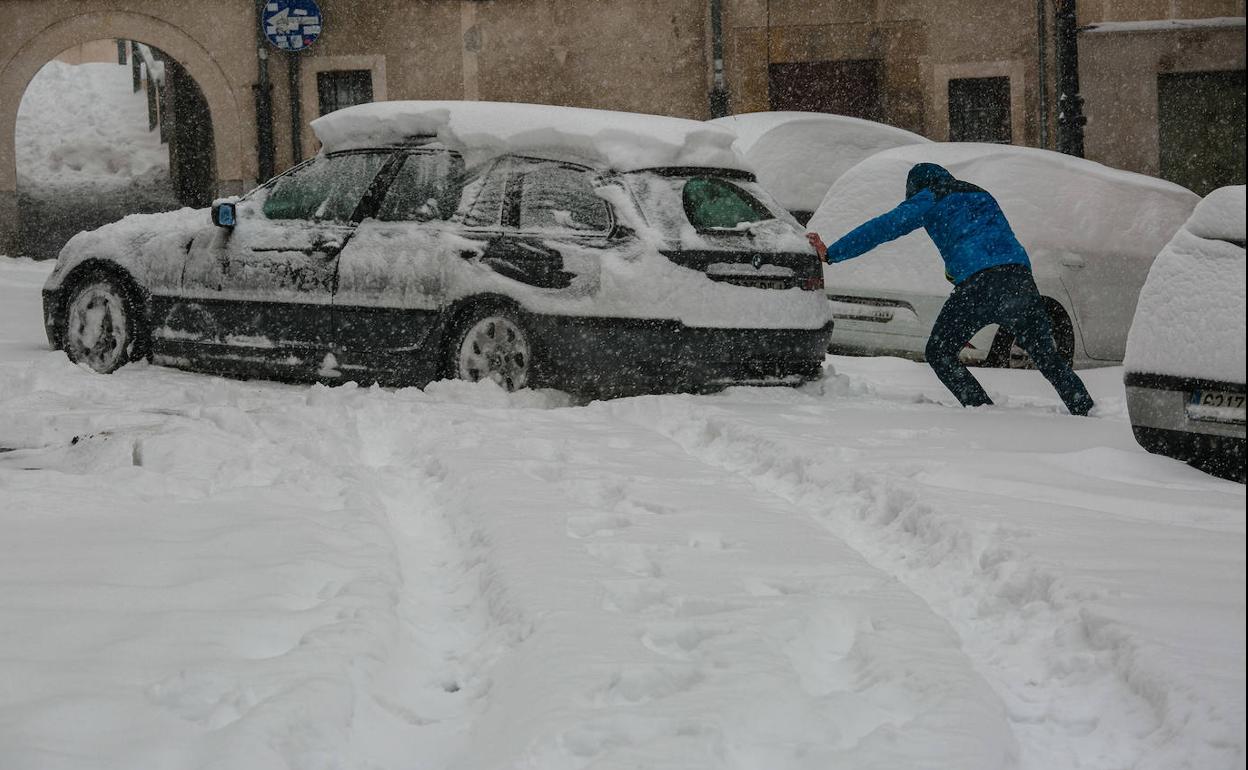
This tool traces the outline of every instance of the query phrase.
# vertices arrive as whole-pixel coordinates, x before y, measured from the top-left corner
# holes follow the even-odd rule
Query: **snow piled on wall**
[[[1245,292],[1245,189],[1244,185],[1216,189],[1200,203],[1187,223],[1157,257],[1141,293],[1136,315],[1128,339],[1124,364],[1128,371],[1244,383],[1246,366],[1245,319],[1247,304]]]
[[[20,186],[59,185],[89,185],[126,186],[139,179],[166,177],[168,172],[168,150],[160,142],[158,132],[148,132],[146,97],[143,92],[132,93],[128,68],[106,63],[69,64],[52,60],[37,73],[25,90],[17,116],[16,153]]]
[[[400,144],[417,137],[435,137],[450,149],[464,151],[469,164],[507,153],[578,159],[622,171],[654,167],[697,166],[743,169],[745,164],[733,147],[734,135],[723,128],[700,122],[666,117],[587,109],[512,103],[435,101],[392,101],[354,106],[316,119],[311,124],[325,152]]]

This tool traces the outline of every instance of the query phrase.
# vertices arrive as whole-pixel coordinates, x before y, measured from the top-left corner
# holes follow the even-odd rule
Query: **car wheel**
[[[495,306],[483,308],[471,313],[459,324],[451,338],[447,371],[455,378],[474,382],[489,379],[509,391],[515,391],[529,386],[533,380],[534,348],[535,340],[515,311]]]
[[[97,274],[88,276],[74,287],[66,306],[64,348],[71,361],[85,364],[97,372],[106,374],[114,371],[135,358],[135,352],[140,349],[144,330],[132,296],[121,281],[115,277]]]
[[[1017,369],[1035,369],[1035,365],[1026,351],[1017,345],[1012,334],[1003,328],[998,328],[984,365],[997,367]],[[1074,352],[1074,340],[1073,327],[1064,310],[1057,303],[1047,304],[1057,352],[1067,364],[1073,366]]]

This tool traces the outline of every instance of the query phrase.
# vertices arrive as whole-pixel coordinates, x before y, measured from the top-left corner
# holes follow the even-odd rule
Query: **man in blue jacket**
[[[935,321],[925,352],[927,361],[940,379],[965,407],[992,404],[992,400],[958,357],[966,342],[983,327],[995,323],[1012,332],[1020,345],[1056,390],[1072,415],[1087,415],[1094,403],[1082,381],[1055,348],[1050,318],[1034,281],[1028,256],[1015,236],[996,200],[986,190],[955,178],[940,165],[925,163],[914,165],[907,178],[906,199],[894,209],[863,224],[827,247],[817,233],[807,235],[813,247],[830,263],[838,263],[861,255],[923,226],[944,259],[947,277],[956,286]]]

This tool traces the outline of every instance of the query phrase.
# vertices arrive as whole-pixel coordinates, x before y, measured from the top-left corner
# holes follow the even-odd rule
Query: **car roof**
[[[733,145],[735,133],[704,122],[661,116],[522,103],[434,101],[392,101],[371,103],[343,109],[314,120],[311,125],[326,152],[407,145],[421,138],[433,139],[462,154],[470,164],[508,153],[577,162],[620,172],[659,167],[681,167],[750,170]]]

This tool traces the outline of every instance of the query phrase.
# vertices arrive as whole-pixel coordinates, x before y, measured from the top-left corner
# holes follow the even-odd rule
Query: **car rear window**
[[[689,222],[698,230],[735,229],[742,225],[776,218],[765,205],[743,189],[727,180],[708,177],[694,177],[685,182],[681,195],[684,211]]]

